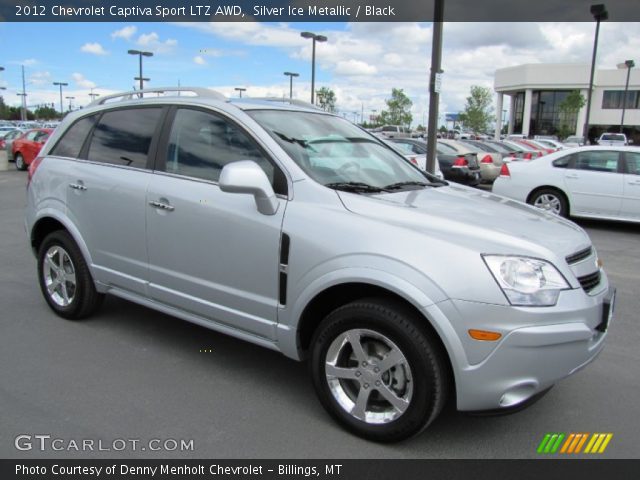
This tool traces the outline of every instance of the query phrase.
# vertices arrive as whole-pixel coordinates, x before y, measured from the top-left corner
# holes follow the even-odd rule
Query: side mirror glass
[[[219,180],[219,187],[222,191],[230,193],[236,193],[253,194],[258,211],[265,215],[273,215],[278,211],[279,204],[274,191],[265,172],[253,161],[245,160],[228,164],[222,168]]]

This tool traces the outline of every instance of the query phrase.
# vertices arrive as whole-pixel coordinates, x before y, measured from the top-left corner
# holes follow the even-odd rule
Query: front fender
[[[299,359],[298,342],[298,328],[304,310],[316,296],[328,289],[342,284],[363,283],[382,288],[391,292],[406,300],[418,310],[423,312],[429,307],[447,298],[443,291],[423,273],[408,265],[386,258],[357,255],[350,258],[348,262],[357,266],[344,267],[345,259],[340,258],[316,268],[306,274],[297,282],[290,281],[294,286],[289,297],[295,301],[278,311],[278,344],[283,353],[289,357]],[[336,268],[331,269],[331,263]],[[319,274],[313,276],[314,271]]]

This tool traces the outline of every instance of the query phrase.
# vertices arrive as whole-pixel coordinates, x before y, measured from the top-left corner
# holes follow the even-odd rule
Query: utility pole
[[[434,9],[433,36],[432,44],[431,67],[429,87],[430,95],[429,112],[427,136],[427,149],[426,168],[428,173],[435,173],[437,131],[439,100],[439,84],[438,79],[442,72],[441,67],[444,8],[444,0],[435,0]]]
[[[22,122],[27,120],[27,115],[26,96],[27,98],[26,89],[25,74],[24,65],[21,66],[22,74],[22,93],[20,96],[22,97],[21,110],[21,118]]]

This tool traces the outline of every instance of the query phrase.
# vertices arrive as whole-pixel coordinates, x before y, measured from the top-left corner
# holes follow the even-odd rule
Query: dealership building
[[[573,91],[578,90],[586,100],[589,86],[590,72],[590,64],[526,64],[497,70],[495,74],[494,87],[497,94],[496,136],[501,132],[505,112],[509,110],[508,133],[520,133],[528,136],[541,135],[558,135],[563,125],[571,127],[571,133],[582,137],[586,118],[586,105],[576,113],[570,114],[560,108],[561,103]],[[627,74],[630,73],[624,115],[623,132],[637,144],[640,144],[640,72],[638,68],[629,68],[623,63],[615,69],[600,69],[595,71],[588,136],[591,140],[596,139],[602,132],[619,132],[622,118]],[[506,109],[509,101],[510,108]]]

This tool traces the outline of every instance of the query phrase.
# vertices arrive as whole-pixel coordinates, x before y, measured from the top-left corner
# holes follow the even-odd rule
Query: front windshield
[[[407,188],[420,188],[426,185],[441,184],[438,179],[418,170],[397,152],[382,144],[380,140],[347,121],[338,117],[320,113],[273,110],[246,111],[253,118],[269,133],[298,165],[315,181],[331,188],[354,191],[354,187],[366,192],[377,193],[388,190],[395,190],[400,185]]]

